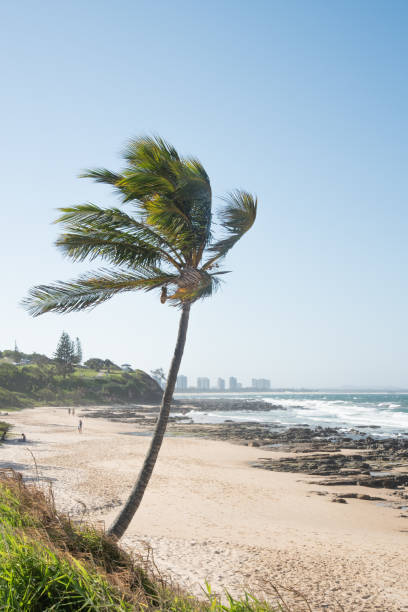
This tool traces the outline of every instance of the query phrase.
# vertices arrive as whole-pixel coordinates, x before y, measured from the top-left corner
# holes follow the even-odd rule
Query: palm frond
[[[130,141],[122,154],[128,165],[120,175],[99,168],[87,171],[86,176],[101,182],[110,182],[121,191],[123,203],[133,202],[142,222],[148,225],[170,242],[183,254],[183,258],[196,263],[200,261],[203,251],[211,239],[211,188],[209,178],[202,164],[195,158],[181,158],[174,147],[159,137],[144,136]]]
[[[178,170],[182,162],[175,148],[160,137],[143,136],[139,138],[130,140],[122,154],[123,158],[128,162],[128,166],[124,172],[120,185],[127,194],[126,199],[146,200],[154,194],[159,193],[169,195],[176,186],[178,181]]]
[[[55,223],[60,223],[64,225],[68,231],[75,231],[77,227],[99,228],[103,231],[106,227],[113,229],[126,232],[131,235],[146,241],[150,242],[152,246],[172,248],[160,234],[136,219],[119,208],[103,208],[97,205],[89,203],[72,207],[65,207],[59,209],[62,214],[56,219]]]
[[[122,153],[122,157],[132,165],[138,167],[151,164],[155,165],[160,162],[162,163],[166,160],[167,162],[180,161],[180,157],[175,147],[159,136],[150,136],[146,135],[136,138],[130,139]]]
[[[104,168],[97,168],[93,169],[86,169],[78,176],[81,178],[91,178],[96,182],[108,184],[116,186],[121,179],[121,175],[110,171]]]
[[[142,216],[145,222],[167,237],[177,237],[179,245],[183,244],[185,252],[191,242],[191,223],[189,219],[189,199],[180,198],[178,193],[180,189],[181,177],[185,171],[184,164],[173,147],[159,138],[144,137],[130,141],[123,155],[129,165],[124,171],[118,185],[122,189],[124,202],[134,202],[138,211]]]
[[[200,177],[204,181],[209,185],[210,181],[209,177],[204,167],[200,161],[196,158],[192,157],[189,157],[184,159],[185,166],[191,169],[193,173]]]
[[[196,165],[184,166],[179,168],[177,185],[170,194],[157,193],[148,200],[143,203],[141,207],[146,214],[146,222],[158,229],[167,236],[171,235],[176,237],[177,245],[186,260],[190,263],[198,264],[204,249],[211,239],[211,210],[212,196],[210,184],[203,168],[199,169],[197,161]]]
[[[74,281],[66,282],[59,281],[51,285],[40,285],[31,289],[27,297],[22,304],[33,317],[49,312],[65,313],[84,310],[104,302],[119,293],[137,290],[149,291],[176,282],[177,276],[169,274],[158,268],[152,268],[136,273],[130,273],[125,270],[112,271],[103,269],[93,273],[84,274]]]
[[[221,225],[226,233],[225,237],[211,245],[207,251],[214,254],[203,266],[204,269],[209,269],[217,259],[224,257],[227,253],[246,232],[251,228],[255,221],[257,210],[257,198],[247,192],[239,190],[236,190],[230,193],[228,197],[223,199],[227,205],[219,213]]]
[[[74,233],[64,233],[57,240],[55,244],[68,256],[74,261],[83,261],[88,257],[91,261],[99,257],[113,265],[126,265],[130,267],[135,267],[148,265],[155,266],[163,262],[163,254],[152,246],[139,240],[138,244],[125,233],[112,230],[107,230],[103,232],[97,231],[85,231]]]
[[[210,238],[211,216],[211,188],[209,178],[202,164],[195,158],[182,159],[173,147],[160,138],[143,137],[130,142],[124,154],[125,159],[129,162],[129,166],[125,171],[119,185],[126,194],[125,201],[134,200],[139,204],[138,208],[145,214],[148,223],[159,229],[167,235],[177,233],[179,244],[183,246],[184,252],[208,243]]]
[[[137,171],[125,170],[118,184],[118,188],[122,191],[124,203],[131,202],[145,202],[159,193],[169,197],[174,192],[174,186],[164,177],[151,172],[145,171],[138,169]]]
[[[159,228],[162,233],[167,236],[174,236],[180,245],[188,245],[191,232],[191,224],[189,218],[181,208],[177,204],[174,199],[156,195],[146,202],[143,207],[146,215],[146,223],[155,228]]]
[[[93,204],[90,203],[73,207],[60,209],[61,214],[56,222],[63,224],[67,231],[57,242],[57,246],[64,248],[67,242],[65,238],[67,234],[83,235],[82,245],[84,247],[88,236],[96,238],[95,234],[100,233],[100,239],[111,239],[116,243],[128,244],[133,243],[134,247],[140,247],[152,255],[148,263],[155,262],[154,251],[157,251],[157,261],[162,257],[176,267],[182,265],[183,261],[174,246],[157,231],[117,208],[106,209]],[[78,253],[74,250],[66,250],[67,254],[78,259],[83,259],[88,255],[82,250]],[[94,256],[98,255],[97,246],[94,242],[91,252]]]
[[[191,225],[191,236],[190,243],[191,247],[194,251],[193,262],[196,266],[199,264],[203,252],[205,248],[212,239],[211,229],[212,217],[212,194],[211,185],[207,173],[199,161],[195,159],[186,159],[184,163],[183,171],[180,176],[180,181],[175,195],[178,201],[189,203],[187,214]]]

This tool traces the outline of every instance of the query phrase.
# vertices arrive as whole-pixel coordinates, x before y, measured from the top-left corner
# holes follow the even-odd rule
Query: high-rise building
[[[200,377],[198,378],[197,379],[197,389],[200,390],[209,390],[210,386],[210,382],[209,378],[205,377]]]
[[[229,390],[234,391],[236,391],[238,388],[238,382],[236,378],[234,377],[229,377]]]
[[[260,391],[265,391],[270,389],[271,384],[269,379],[252,379],[252,388],[257,390]]]
[[[220,391],[224,391],[225,389],[225,380],[222,378],[218,378],[217,382],[217,386]]]
[[[187,389],[188,385],[188,381],[187,377],[183,375],[179,375],[177,378],[176,386],[176,390],[179,391],[183,391]]]

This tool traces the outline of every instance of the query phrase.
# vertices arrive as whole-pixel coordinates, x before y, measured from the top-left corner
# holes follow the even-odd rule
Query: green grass
[[[72,375],[78,378],[96,378],[99,372],[98,371],[86,368],[75,368],[75,370]]]
[[[0,562],[0,608],[6,610],[29,610],[33,612],[49,610],[132,610],[131,605],[124,600],[119,591],[115,589],[101,576],[94,572],[89,572],[82,563],[74,559],[68,560],[42,545],[7,530],[1,535]]]
[[[5,410],[43,405],[89,405],[112,404],[129,404],[139,402],[160,402],[162,391],[155,381],[143,371],[139,370],[130,373],[119,371],[113,371],[100,377],[97,371],[84,368],[76,368],[73,373],[64,377],[53,364],[46,364],[18,366],[2,362],[0,366],[0,410]]]
[[[214,611],[247,612],[289,612],[289,607],[272,606],[246,593],[242,598],[234,598],[227,593],[224,602],[205,585],[202,599],[198,599],[173,585],[150,566],[145,558],[128,554],[103,532],[89,525],[78,526],[67,516],[56,511],[51,493],[46,494],[35,486],[26,486],[18,473],[2,471],[0,475],[0,610],[11,611],[15,610],[35,612],[52,611],[81,611],[208,612]]]

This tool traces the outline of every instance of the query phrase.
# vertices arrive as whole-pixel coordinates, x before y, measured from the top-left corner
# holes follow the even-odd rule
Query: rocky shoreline
[[[292,472],[321,478],[313,483],[323,486],[362,486],[390,490],[402,500],[408,500],[408,435],[391,438],[375,437],[375,426],[363,425],[344,431],[334,427],[310,427],[306,425],[286,427],[276,423],[260,423],[256,421],[235,422],[230,419],[218,424],[196,424],[187,414],[192,410],[201,412],[214,411],[263,411],[283,410],[282,406],[256,400],[199,398],[185,402],[177,401],[173,403],[168,430],[168,436],[194,436],[252,446],[268,452],[268,456],[261,456],[250,465],[255,468],[280,472]],[[157,418],[159,406],[136,405],[103,407],[83,410],[82,415],[92,418],[105,418],[115,421],[135,423],[140,433],[151,431]]]

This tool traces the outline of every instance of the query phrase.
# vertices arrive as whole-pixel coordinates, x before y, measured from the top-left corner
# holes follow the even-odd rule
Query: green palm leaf
[[[89,204],[67,209],[62,209],[63,215],[57,220],[64,224],[67,231],[57,239],[56,244],[64,253],[76,261],[82,261],[88,257],[92,260],[98,256],[116,265],[128,264],[132,267],[140,265],[157,265],[164,260],[179,269],[182,261],[178,260],[178,254],[161,236],[142,223],[138,223],[129,216],[124,214],[119,209],[103,209]],[[173,257],[169,252],[173,251]]]
[[[151,226],[137,220],[120,209],[116,208],[103,208],[93,204],[90,203],[73,207],[60,209],[61,215],[55,222],[64,225],[67,233],[71,233],[87,235],[87,232],[93,232],[98,231],[102,234],[115,231],[126,237],[129,241],[133,241],[137,244],[146,245],[156,248],[159,253],[171,263],[176,266],[184,263],[183,262],[174,246],[161,234]],[[61,246],[59,242],[57,240],[57,246]]]
[[[108,230],[104,232],[65,233],[56,241],[56,245],[68,256],[75,261],[82,261],[89,257],[91,261],[99,257],[113,265],[127,265],[132,268],[136,268],[140,265],[159,265],[162,261],[163,257],[159,251],[147,243],[139,243],[132,242],[126,234]]]
[[[133,201],[139,213],[147,224],[155,227],[160,234],[167,239],[173,240],[177,235],[177,246],[184,255],[193,255],[193,259],[198,260],[211,237],[211,190],[209,178],[202,164],[194,158],[182,159],[171,145],[160,138],[143,137],[129,142],[123,154],[128,165],[120,175],[101,168],[85,171],[82,176],[93,178],[96,182],[105,182],[114,186],[121,193],[124,203]]]
[[[81,178],[91,178],[97,182],[114,185],[115,187],[121,178],[121,175],[110,171],[104,168],[95,168],[97,169],[83,171],[79,176]]]
[[[209,269],[217,259],[224,257],[227,253],[252,226],[255,222],[257,210],[257,198],[245,191],[235,190],[228,195],[224,200],[227,205],[219,213],[221,224],[226,234],[224,238],[212,244],[209,248],[209,252],[215,254],[204,264],[204,269]]]
[[[62,313],[84,310],[104,302],[119,293],[138,290],[148,291],[168,285],[177,281],[177,276],[169,274],[158,268],[153,268],[135,273],[130,273],[125,270],[111,271],[103,269],[94,273],[88,273],[81,276],[76,281],[64,282],[60,281],[50,285],[40,285],[30,290],[28,298],[22,303],[33,317],[52,311]]]

